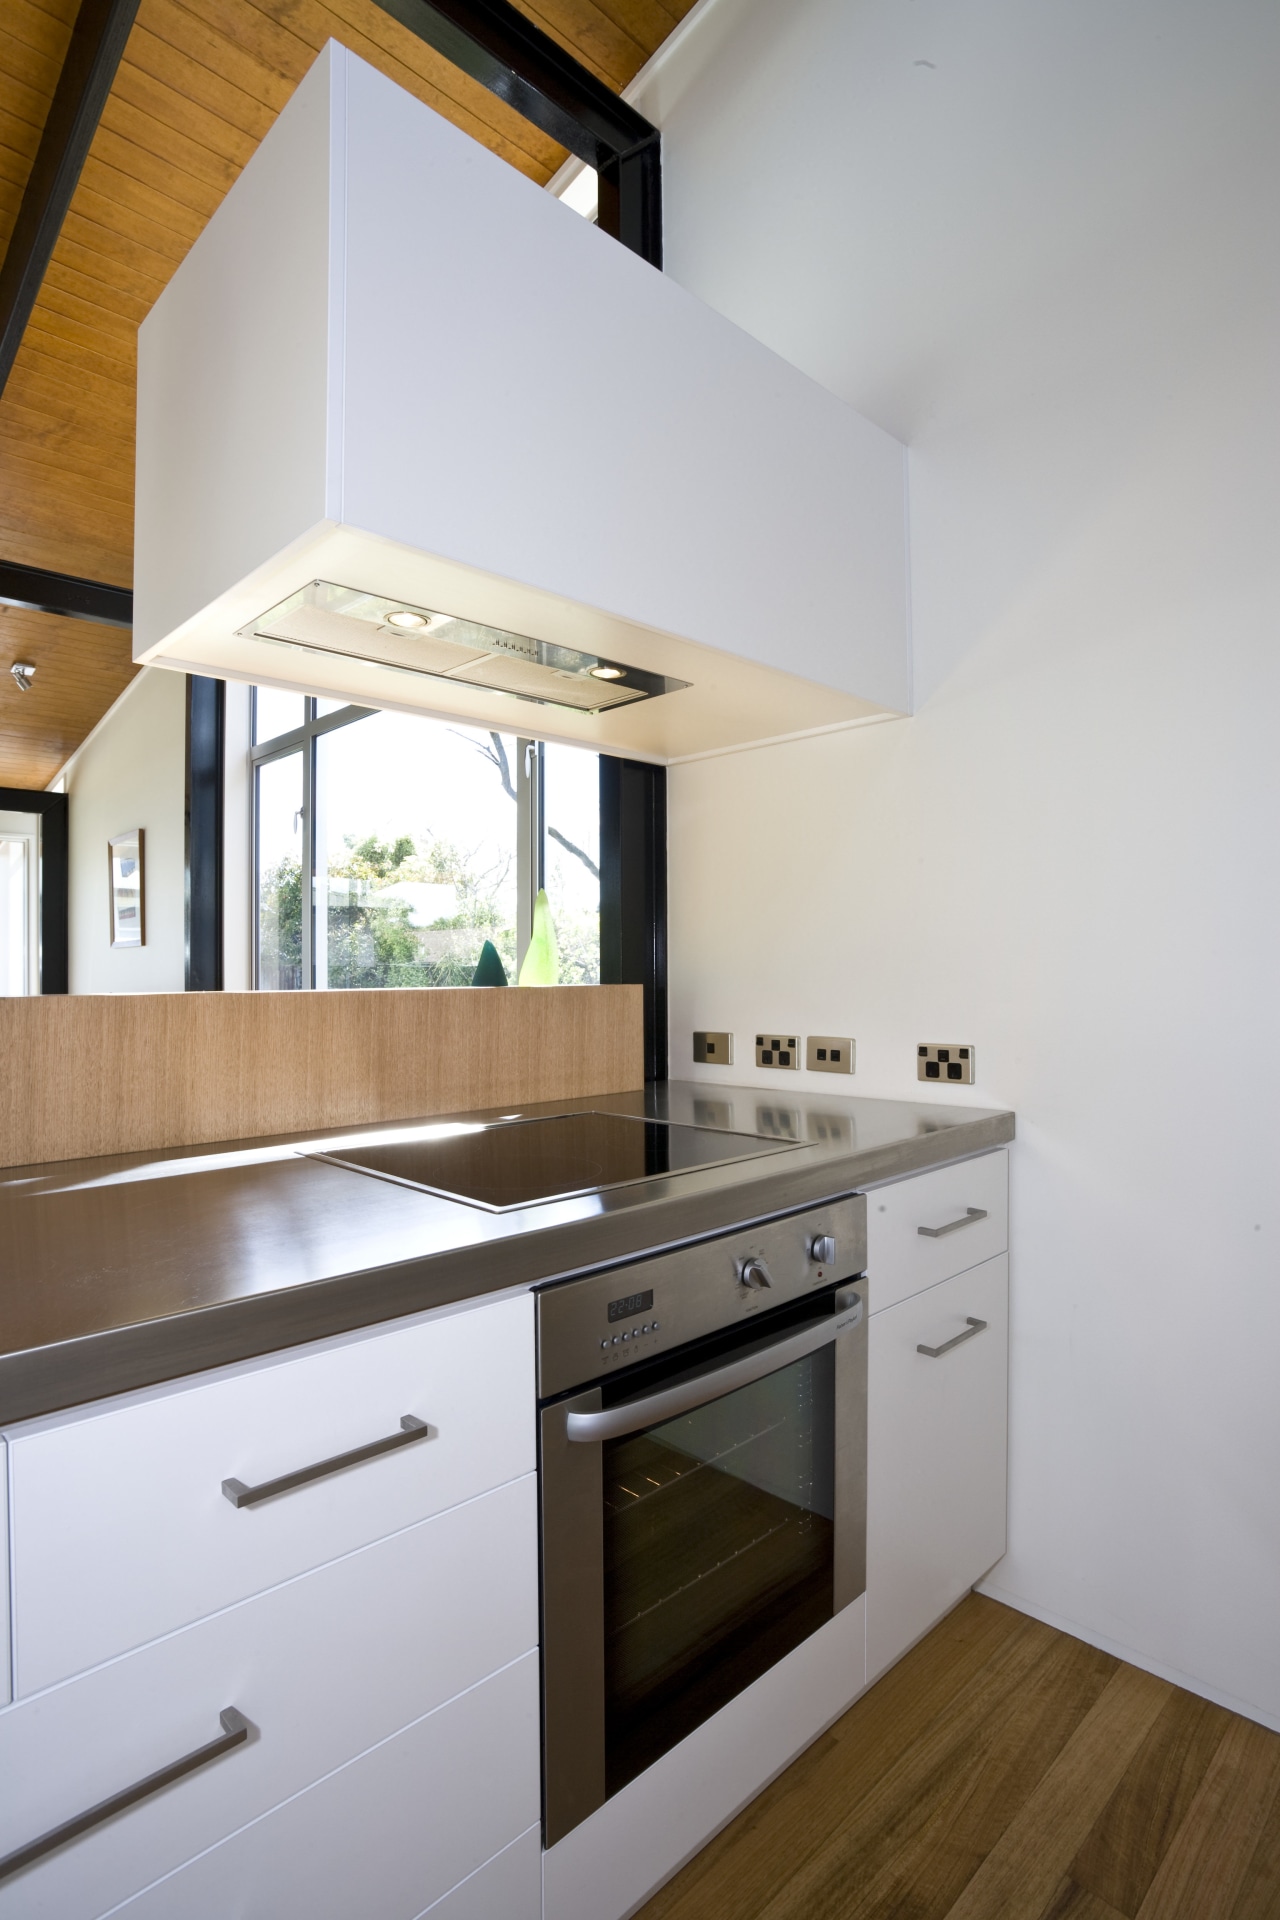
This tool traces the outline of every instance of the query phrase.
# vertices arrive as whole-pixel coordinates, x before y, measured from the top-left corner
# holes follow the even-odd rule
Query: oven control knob
[[[816,1265],[829,1266],[834,1264],[836,1256],[836,1242],[832,1235],[816,1235],[811,1240],[809,1246],[809,1257]]]
[[[762,1259],[752,1256],[740,1260],[737,1264],[737,1272],[739,1283],[746,1288],[757,1290],[772,1287],[772,1280]]]

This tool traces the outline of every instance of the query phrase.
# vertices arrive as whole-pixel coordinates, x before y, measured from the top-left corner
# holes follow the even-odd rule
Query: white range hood
[[[134,658],[664,759],[908,709],[905,458],[901,445],[345,50],[329,44],[140,329]]]

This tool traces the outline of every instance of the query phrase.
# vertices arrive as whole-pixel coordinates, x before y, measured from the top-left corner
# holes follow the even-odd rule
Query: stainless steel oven
[[[864,1591],[865,1583],[866,1422],[865,1200],[853,1195],[727,1232],[546,1289],[538,1297],[544,1714],[545,1842],[552,1845]]]

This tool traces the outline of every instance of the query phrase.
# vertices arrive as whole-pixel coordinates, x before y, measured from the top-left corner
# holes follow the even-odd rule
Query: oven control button
[[[816,1235],[809,1242],[809,1258],[816,1264],[827,1266],[834,1264],[836,1256],[836,1245],[834,1237],[829,1235]]]
[[[772,1281],[763,1260],[755,1256],[749,1256],[737,1262],[737,1275],[739,1282],[743,1287],[753,1290],[758,1290],[772,1287]]]

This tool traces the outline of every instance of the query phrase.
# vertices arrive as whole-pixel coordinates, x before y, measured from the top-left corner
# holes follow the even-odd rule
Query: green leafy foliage
[[[501,898],[510,868],[509,859],[482,866],[477,852],[434,837],[421,842],[406,833],[387,841],[347,837],[345,858],[328,869],[328,976],[331,987],[426,987],[471,985],[485,939],[491,940],[508,972],[515,971],[515,928],[507,924]],[[427,925],[417,924],[413,898],[379,895],[402,883],[412,886],[451,887],[456,911],[433,917]]]

